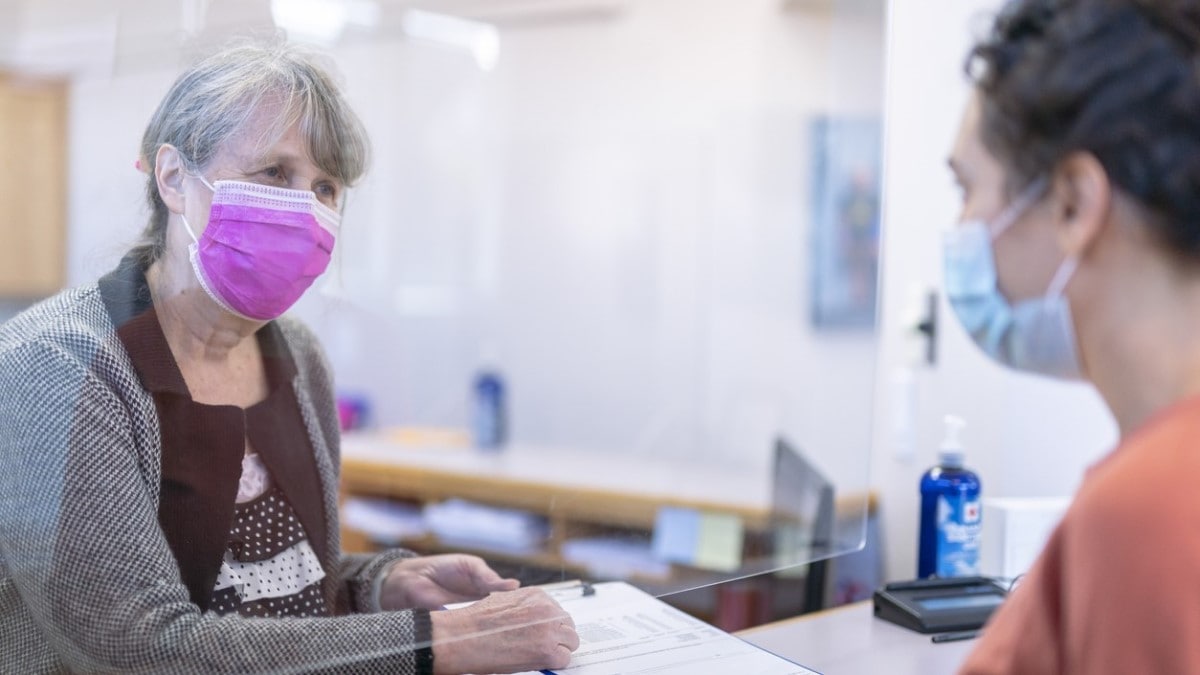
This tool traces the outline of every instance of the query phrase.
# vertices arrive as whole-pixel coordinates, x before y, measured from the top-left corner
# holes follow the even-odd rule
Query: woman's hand
[[[508,673],[563,668],[569,664],[572,654],[580,644],[573,619],[546,593],[538,588],[525,588],[514,591],[494,594],[464,609],[431,613],[435,675],[460,675],[464,673]]]
[[[417,608],[433,610],[440,609],[447,604],[476,600],[498,591],[512,591],[519,587],[518,580],[502,578],[481,559],[475,556],[455,554],[404,559],[392,566],[384,582],[381,593],[381,607],[386,610]]]

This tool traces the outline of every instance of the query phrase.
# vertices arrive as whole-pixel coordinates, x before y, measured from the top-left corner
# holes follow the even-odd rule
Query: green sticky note
[[[700,529],[694,566],[724,572],[734,572],[741,566],[742,561],[744,528],[741,519],[735,515],[715,513],[703,513],[700,518]]]

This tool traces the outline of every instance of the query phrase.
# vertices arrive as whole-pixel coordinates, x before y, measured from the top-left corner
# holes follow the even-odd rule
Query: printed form
[[[755,646],[680,611],[646,593],[623,582],[607,582],[594,585],[594,595],[583,595],[579,588],[547,590],[574,619],[581,643],[568,667],[552,672],[561,675],[693,675],[700,672],[737,673],[741,675],[820,675],[814,672]]]

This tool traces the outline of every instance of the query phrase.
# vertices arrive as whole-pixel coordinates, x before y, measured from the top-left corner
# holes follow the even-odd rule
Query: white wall
[[[943,300],[941,305],[942,333],[938,366],[916,371],[916,399],[910,437],[894,433],[893,417],[911,406],[897,395],[892,382],[910,360],[905,296],[910,288],[938,288],[941,280],[940,230],[957,219],[959,199],[945,164],[970,87],[961,69],[972,38],[987,26],[988,13],[1000,4],[992,0],[895,0],[891,5],[889,33],[886,144],[884,282],[887,291],[882,322],[876,442],[872,460],[873,483],[880,492],[885,512],[885,539],[889,575],[895,579],[915,575],[919,474],[935,463],[944,413],[953,413],[966,417],[967,464],[980,473],[987,496],[1048,496],[1073,494],[1086,467],[1115,443],[1115,425],[1095,394],[1083,385],[1064,384],[1009,372],[991,363],[969,341]],[[897,453],[911,443],[917,449],[914,457],[898,460]]]
[[[157,68],[111,77],[106,76],[78,78],[72,83],[69,127],[70,141],[67,267],[67,285],[76,285],[93,280],[110,270],[123,253],[136,241],[148,217],[144,199],[146,177],[135,168],[142,134],[151,114],[175,76],[176,67],[171,64],[165,68]]]

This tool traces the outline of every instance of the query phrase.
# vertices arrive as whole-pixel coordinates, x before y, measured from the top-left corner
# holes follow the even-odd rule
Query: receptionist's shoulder
[[[1200,483],[1200,396],[1175,405],[1157,415],[1127,438],[1119,447],[1088,471],[1070,514],[1088,524],[1110,528],[1121,526],[1134,530],[1143,530],[1155,523],[1145,520],[1151,516],[1170,521],[1200,513],[1200,500],[1195,499],[1192,486]]]

